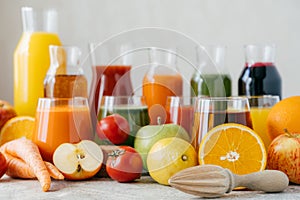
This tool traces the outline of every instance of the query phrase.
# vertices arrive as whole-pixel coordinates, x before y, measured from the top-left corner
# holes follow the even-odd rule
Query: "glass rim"
[[[265,48],[276,48],[276,44],[274,43],[259,43],[255,44],[255,43],[253,44],[244,44],[243,46],[245,49],[250,48],[256,48],[260,49]]]
[[[203,100],[208,101],[231,101],[240,100],[244,100],[248,101],[248,98],[245,96],[238,96],[222,97],[213,97],[206,96],[202,97],[197,97],[197,101]]]
[[[280,99],[279,95],[255,95],[251,96],[243,96],[241,97],[245,97],[249,99],[256,99],[265,98],[276,99]]]
[[[53,97],[55,98],[51,97],[41,97],[37,100],[40,101],[67,101],[68,99],[68,101],[72,100],[70,101],[79,100],[88,100],[88,98],[86,97],[79,97],[81,96],[77,97],[67,98]]]

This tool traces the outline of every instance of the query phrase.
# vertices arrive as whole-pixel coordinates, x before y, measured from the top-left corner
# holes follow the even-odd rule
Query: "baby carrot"
[[[5,153],[11,154],[12,156],[17,157],[21,159],[26,162],[33,171],[40,183],[43,191],[47,191],[50,189],[51,179],[44,162],[43,161],[38,148],[37,145],[30,140],[25,138],[26,137],[21,137],[23,138],[16,139],[6,143],[1,146],[1,151]]]

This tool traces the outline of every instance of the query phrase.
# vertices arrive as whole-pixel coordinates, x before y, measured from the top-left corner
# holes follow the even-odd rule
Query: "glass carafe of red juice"
[[[57,13],[54,9],[48,10],[40,10],[29,7],[23,7],[22,12],[23,32],[19,42],[14,52],[14,106],[19,116],[20,115],[26,115],[35,116],[36,109],[38,101],[38,98],[43,97],[43,81],[49,67],[50,63],[49,45],[61,45],[59,37],[57,33]]]
[[[282,84],[280,75],[276,67],[274,62],[275,58],[275,45],[245,45],[245,60],[246,58],[245,66],[239,78],[238,83],[238,94],[241,95],[251,96],[266,95],[278,95],[281,99],[282,88]]]
[[[129,96],[133,94],[133,90],[131,81],[130,72],[132,66],[131,59],[131,55],[125,52],[130,51],[130,45],[126,44],[118,45],[119,44],[112,45],[91,43],[89,45],[91,57],[92,65],[92,79],[91,88],[89,96],[89,102],[92,109],[91,111],[97,116],[99,111],[99,106],[101,102],[101,98],[104,96]]]
[[[226,67],[225,60],[226,46],[220,45],[208,45],[204,47],[197,46],[196,51],[197,64],[197,68],[192,76],[190,83],[191,83],[191,96],[203,96],[220,97],[231,96],[232,85],[231,82],[231,77]]]
[[[165,108],[168,96],[182,96],[183,90],[183,80],[181,74],[177,68],[176,55],[176,51],[172,50],[153,48],[149,48],[150,67],[143,79],[143,96],[145,96],[149,111],[150,119],[151,124],[163,123],[168,122],[167,116]],[[158,117],[160,117],[160,122],[157,121]]]
[[[81,51],[78,47],[74,46],[56,46],[52,45],[49,47],[51,64],[44,80],[44,97],[55,98],[66,98],[81,97],[88,98],[87,86],[88,87],[86,78],[83,70],[80,64]]]

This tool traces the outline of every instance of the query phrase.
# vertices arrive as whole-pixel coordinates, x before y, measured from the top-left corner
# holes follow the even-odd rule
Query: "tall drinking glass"
[[[60,144],[65,143],[76,143],[84,139],[92,140],[94,138],[93,133],[93,128],[91,123],[90,112],[88,102],[86,98],[78,97],[74,98],[39,98],[38,104],[36,112],[36,122],[35,129],[33,135],[33,140],[38,146],[42,156],[44,160],[52,162],[52,156],[55,150]]]
[[[250,113],[250,108],[248,100],[246,97],[199,97],[196,102],[195,109],[195,113],[193,129],[194,139],[192,142],[195,148],[198,150],[200,144],[202,139],[208,131],[220,124],[229,123],[236,123],[244,125],[252,129],[252,121]]]
[[[278,102],[279,102],[280,98],[279,96],[265,95],[263,96],[252,96],[248,97],[249,102],[250,106],[250,110],[253,126],[253,130],[260,135],[260,136],[263,141],[266,148],[267,149],[271,142],[271,138],[269,136],[267,132],[267,118],[270,111],[273,106]]]
[[[189,133],[190,137],[191,139],[192,137],[192,130],[194,119],[194,105],[196,98],[197,97],[183,96],[168,96],[167,99],[166,107],[168,123],[172,123],[180,125]]]
[[[99,111],[98,118],[100,120],[105,117],[112,114],[116,113],[122,116],[128,120],[130,128],[130,134],[128,138],[123,145],[128,145],[133,147],[134,143],[135,136],[138,130],[142,127],[149,124],[148,106],[147,105],[144,96],[103,96]],[[101,142],[96,136],[96,142],[101,144]]]

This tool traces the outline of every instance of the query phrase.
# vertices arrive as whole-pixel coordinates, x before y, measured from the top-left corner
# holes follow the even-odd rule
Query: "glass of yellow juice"
[[[265,95],[261,96],[249,96],[248,98],[250,107],[251,119],[252,117],[253,130],[258,133],[263,141],[267,151],[269,144],[270,146],[271,140],[267,133],[267,118],[269,113],[271,109],[276,103],[280,101],[280,100],[279,96]]]

